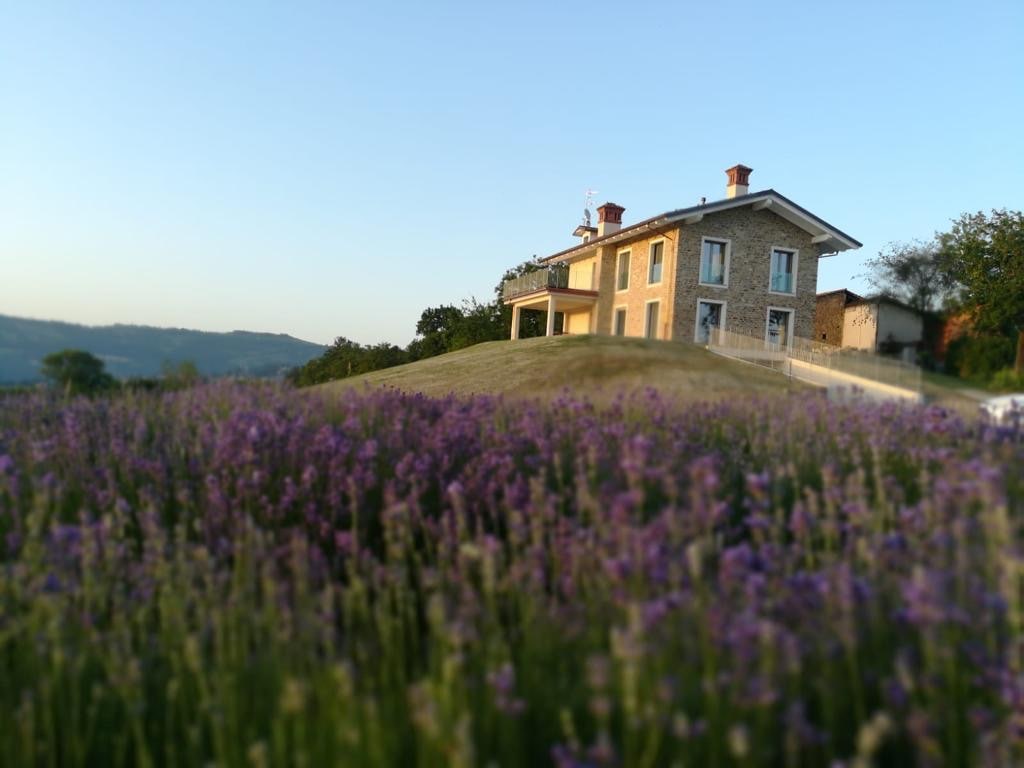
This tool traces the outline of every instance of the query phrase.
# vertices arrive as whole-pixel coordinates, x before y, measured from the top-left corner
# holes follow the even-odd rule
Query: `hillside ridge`
[[[325,347],[284,334],[239,330],[220,332],[126,324],[91,326],[56,320],[41,320],[0,314],[0,384],[32,383],[40,379],[39,369],[43,357],[52,352],[69,348],[85,350],[104,360],[109,371],[119,378],[157,375],[165,362],[193,361],[204,375],[214,376],[237,373],[253,376],[275,376],[292,367],[303,364],[324,351]]]

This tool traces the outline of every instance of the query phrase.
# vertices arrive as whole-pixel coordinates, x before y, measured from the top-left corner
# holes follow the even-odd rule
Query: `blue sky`
[[[569,246],[587,188],[626,207],[624,223],[725,194],[725,168],[739,162],[752,166],[751,189],[773,187],[865,243],[863,249],[822,262],[818,289],[864,288],[862,262],[891,241],[928,237],[964,211],[1024,207],[1024,2],[604,3],[49,3],[0,3],[0,313],[95,324],[119,322],[218,330],[244,329],[283,332],[325,344],[340,334],[358,341],[408,343],[422,309],[472,296],[487,300],[505,267]]]

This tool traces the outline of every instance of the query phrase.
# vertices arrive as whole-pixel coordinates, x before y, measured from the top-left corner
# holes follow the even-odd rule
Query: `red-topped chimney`
[[[738,164],[726,170],[728,178],[727,191],[726,198],[733,198],[748,193],[748,186],[749,176],[753,169],[741,164]]]
[[[621,228],[622,218],[622,214],[625,209],[611,202],[607,202],[598,208],[598,238],[616,232]]]

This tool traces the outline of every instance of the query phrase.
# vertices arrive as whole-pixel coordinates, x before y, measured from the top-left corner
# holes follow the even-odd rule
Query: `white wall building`
[[[847,305],[844,311],[842,346],[873,352],[877,352],[882,344],[891,343],[903,346],[919,345],[923,338],[923,318],[919,313],[898,301],[887,297],[875,297],[852,302]]]

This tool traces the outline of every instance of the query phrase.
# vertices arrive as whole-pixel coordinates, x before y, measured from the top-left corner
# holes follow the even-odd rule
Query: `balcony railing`
[[[503,298],[507,300],[512,298],[548,288],[568,288],[569,278],[569,269],[567,265],[557,265],[550,268],[539,270],[504,282],[502,289]]]
[[[793,277],[792,273],[773,273],[771,276],[771,289],[773,292],[791,294],[793,293]]]

